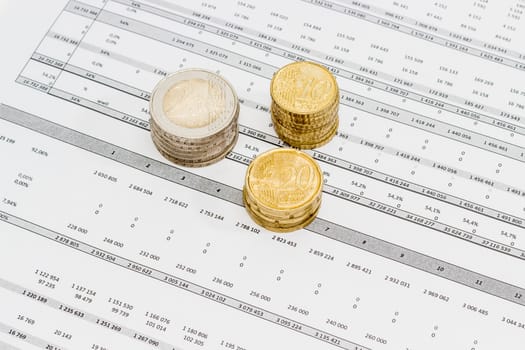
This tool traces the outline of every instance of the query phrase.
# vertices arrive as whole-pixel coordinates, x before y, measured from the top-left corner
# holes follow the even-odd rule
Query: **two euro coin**
[[[306,226],[314,220],[320,208],[323,181],[321,171],[317,163],[306,153],[293,149],[282,148],[268,151],[257,156],[250,164],[247,170],[243,192],[243,200],[248,213],[255,222],[269,230],[276,232],[289,232],[297,230]]]
[[[161,80],[154,89],[150,103],[150,124],[152,140],[159,152],[167,159],[177,164],[188,167],[199,167],[212,164],[224,158],[233,148],[237,142],[238,134],[239,101],[234,89],[224,78],[212,72],[200,69],[190,69],[179,71],[168,76]]]

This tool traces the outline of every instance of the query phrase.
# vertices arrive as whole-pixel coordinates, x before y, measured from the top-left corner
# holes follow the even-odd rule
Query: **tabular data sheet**
[[[0,2],[0,337],[0,349],[182,350],[211,349],[254,350],[278,349],[415,350],[445,349],[464,350],[523,349],[525,337],[525,23],[525,0],[426,1],[210,0],[197,1],[133,0],[32,1]],[[307,152],[320,164],[324,178],[322,206],[317,219],[305,229],[283,235],[270,232],[253,223],[242,204],[242,188],[248,163],[261,152],[284,145],[275,134],[270,116],[269,81],[279,68],[298,59],[322,63],[335,75],[340,89],[339,130],[330,144]],[[169,163],[156,151],[149,134],[149,102],[154,85],[167,74],[185,68],[203,68],[219,73],[232,83],[240,99],[239,141],[223,162],[193,170]]]

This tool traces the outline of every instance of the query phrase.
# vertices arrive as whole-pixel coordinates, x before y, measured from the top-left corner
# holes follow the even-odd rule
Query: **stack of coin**
[[[284,149],[274,149],[261,154],[252,161],[247,170],[243,192],[243,198],[245,206],[249,214],[255,222],[269,230],[277,232],[289,232],[305,227],[314,220],[320,208],[322,188],[322,173],[316,161],[308,155],[298,150],[282,148]]]
[[[295,62],[285,66],[275,73],[271,82],[270,92],[272,100],[271,111],[272,119],[275,131],[281,139],[290,145],[302,149],[310,149],[321,146],[329,142],[337,132],[338,125],[339,91],[335,78],[331,72],[321,65],[311,62]]]
[[[238,136],[239,100],[231,84],[213,72],[198,69],[180,70],[166,77],[159,82],[153,91],[150,103],[150,118],[151,136],[156,147],[163,156],[174,163],[189,167],[198,167],[212,164],[225,157],[235,146]]]

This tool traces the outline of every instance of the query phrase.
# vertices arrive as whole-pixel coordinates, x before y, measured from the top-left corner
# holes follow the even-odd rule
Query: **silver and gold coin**
[[[339,89],[334,76],[328,69],[316,63],[302,61],[304,62],[295,62],[285,66],[275,73],[272,79],[270,87],[270,94],[272,99],[271,112],[274,129],[281,139],[292,146],[302,149],[309,149],[321,146],[329,142],[336,134],[339,121],[338,115],[339,105]]]
[[[316,161],[305,153],[294,149],[283,148],[271,150],[256,157],[250,164],[247,170],[243,192],[243,198],[246,209],[254,221],[269,230],[277,232],[290,232],[304,227],[314,220],[319,210],[321,203],[322,183],[322,173]]]
[[[239,101],[234,89],[230,83],[220,76],[212,72],[200,69],[190,69],[179,71],[167,76],[158,83],[153,92],[150,103],[150,123],[152,140],[156,147],[163,156],[174,163],[189,167],[198,167],[212,164],[224,158],[234,147],[238,138]]]

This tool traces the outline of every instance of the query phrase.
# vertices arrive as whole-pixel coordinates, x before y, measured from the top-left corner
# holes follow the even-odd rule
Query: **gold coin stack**
[[[317,163],[306,153],[293,149],[274,149],[259,155],[252,161],[247,170],[243,192],[243,200],[248,213],[255,222],[269,230],[277,232],[288,232],[297,230],[306,226],[314,220],[320,208],[322,189],[322,173]]]
[[[285,66],[275,73],[271,81],[270,92],[272,100],[271,113],[274,128],[279,137],[291,146],[302,149],[312,149],[328,143],[336,134],[339,122],[338,114],[339,104],[339,89],[334,76],[327,68],[312,62],[295,62]]]
[[[233,148],[237,141],[238,133],[239,102],[233,87],[224,79],[213,72],[197,69],[189,69],[180,71],[170,75],[159,82],[153,91],[150,103],[150,126],[152,139],[159,152],[167,159],[177,164],[189,167],[200,167],[214,163],[225,157]]]

